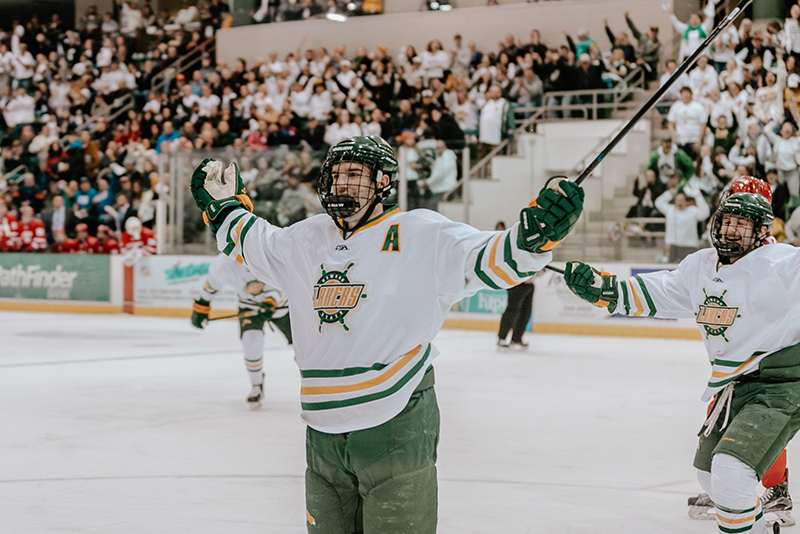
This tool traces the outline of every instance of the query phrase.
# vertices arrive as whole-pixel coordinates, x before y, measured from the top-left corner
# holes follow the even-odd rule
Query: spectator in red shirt
[[[20,210],[21,216],[21,220],[19,224],[19,236],[16,240],[16,246],[14,250],[24,252],[43,252],[47,250],[47,244],[45,226],[43,221],[35,217],[33,208],[29,206],[25,206]]]

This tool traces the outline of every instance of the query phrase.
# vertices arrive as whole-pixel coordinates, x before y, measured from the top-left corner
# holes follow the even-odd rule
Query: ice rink
[[[1,312],[0,325],[0,533],[173,533],[300,534],[306,532],[303,494],[304,428],[299,416],[299,373],[281,335],[267,332],[265,353],[266,397],[262,410],[250,410],[244,400],[249,388],[234,320],[212,322],[203,333],[192,329],[188,320],[116,315],[78,315]],[[439,454],[440,534],[603,533],[712,533],[715,523],[688,519],[686,498],[699,491],[691,463],[705,407],[700,398],[709,368],[701,342],[544,335],[529,335],[530,351],[497,353],[492,333],[444,330],[434,342],[442,353],[434,362],[442,421]],[[798,456],[789,450],[789,465],[799,474]]]

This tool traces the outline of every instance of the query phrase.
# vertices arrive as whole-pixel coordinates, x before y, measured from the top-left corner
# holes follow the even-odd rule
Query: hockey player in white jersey
[[[425,209],[402,213],[396,208],[384,208],[382,201],[392,189],[398,164],[392,149],[382,138],[371,136],[346,139],[330,148],[321,170],[318,193],[326,212],[281,229],[251,214],[248,199],[234,163],[223,171],[223,164],[207,158],[194,172],[191,185],[193,196],[216,235],[219,248],[265,282],[282,288],[291,300],[296,359],[301,372],[302,417],[307,424],[306,506],[308,532],[326,534],[387,533],[431,534],[436,531],[437,511],[436,447],[438,443],[439,419],[431,364],[438,352],[432,343],[452,304],[484,288],[509,288],[529,278],[552,258],[551,249],[564,239],[577,220],[583,207],[583,189],[567,180],[551,179],[537,198],[536,205],[522,210],[521,221],[503,232],[484,232]]]
[[[203,329],[208,320],[211,302],[222,287],[229,286],[236,291],[239,301],[239,311],[240,337],[244,353],[244,360],[252,388],[247,400],[252,405],[260,405],[263,394],[263,368],[264,328],[265,324],[274,324],[286,338],[288,343],[292,345],[292,338],[287,298],[285,294],[259,280],[245,267],[232,260],[223,254],[219,254],[212,262],[200,293],[200,297],[194,302],[191,320],[193,326]]]
[[[800,427],[800,305],[800,249],[782,244],[765,245],[773,219],[771,206],[763,196],[752,193],[735,193],[722,202],[710,221],[711,238],[714,248],[701,250],[686,257],[675,270],[640,274],[622,281],[582,263],[567,263],[564,280],[575,294],[593,304],[624,315],[670,318],[694,318],[701,331],[711,367],[711,376],[702,400],[708,401],[716,394],[714,406],[703,426],[694,461],[700,484],[714,503],[719,533],[766,533],[761,499],[757,496],[756,485]]]

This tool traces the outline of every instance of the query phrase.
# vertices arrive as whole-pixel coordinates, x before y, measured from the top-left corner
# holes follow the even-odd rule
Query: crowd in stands
[[[231,19],[224,0],[186,1],[179,12],[155,11],[146,1],[115,0],[114,10],[104,14],[90,7],[76,29],[66,29],[55,15],[49,22],[16,23],[0,40],[0,194],[9,215],[22,219],[22,207],[33,208],[33,218],[49,221],[62,203],[70,216],[56,218],[70,240],[77,237],[77,226],[84,223],[94,238],[100,226],[118,240],[123,230],[125,218],[135,214],[146,227],[153,227],[155,202],[169,185],[169,174],[159,175],[159,154],[220,149],[239,161],[257,201],[275,224],[288,224],[320,209],[314,190],[317,171],[327,147],[351,135],[377,134],[409,149],[409,207],[433,207],[456,183],[460,158],[452,151],[476,142],[478,156],[486,155],[515,129],[513,109],[541,105],[548,91],[603,88],[619,83],[630,69],[644,69],[654,78],[660,50],[656,27],[643,35],[626,15],[625,21],[638,45],[633,45],[626,32],[608,32],[609,43],[596,44],[584,29],[561,43],[544,44],[537,29],[524,39],[508,34],[493,51],[483,51],[457,34],[448,47],[435,38],[419,49],[413,43],[391,52],[383,45],[373,50],[320,47],[305,37],[295,53],[224,64],[205,51],[194,68],[178,71],[178,59],[190,51],[203,51],[208,36]],[[49,247],[57,241],[52,228],[45,228]]]
[[[754,29],[751,20],[744,19],[738,29],[731,26],[718,38],[709,54],[700,58],[695,67],[674,84],[662,106],[667,133],[651,156],[644,180],[637,179],[634,190],[637,202],[628,213],[630,217],[665,217],[668,252],[665,259],[673,263],[702,246],[705,227],[719,200],[720,194],[732,179],[746,174],[768,182],[776,221],[772,234],[780,241],[799,245],[800,206],[800,138],[796,135],[800,122],[800,5],[793,3],[790,8],[790,16],[782,24],[771,20],[762,31]],[[675,30],[683,36],[678,61],[693,52],[713,26],[714,4],[712,0],[702,13],[692,14],[687,24],[671,16]],[[662,82],[676,70],[677,62],[668,59]]]
[[[608,43],[598,44],[583,29],[565,37],[565,42],[544,44],[535,28],[525,40],[509,33],[493,51],[481,51],[457,34],[448,47],[435,39],[418,49],[411,43],[399,50],[315,46],[306,36],[293,53],[223,64],[206,52],[191,70],[176,71],[176,60],[191,50],[202,51],[208,35],[228,21],[228,7],[220,0],[212,0],[199,8],[186,0],[178,13],[154,13],[148,4],[116,0],[114,12],[100,14],[90,8],[77,30],[65,30],[56,16],[46,25],[34,19],[0,36],[0,172],[4,211],[20,220],[31,207],[34,219],[52,221],[55,210],[67,209],[69,216],[55,217],[68,239],[78,238],[77,225],[85,224],[89,233],[121,238],[126,219],[134,215],[148,228],[153,226],[155,201],[169,186],[169,174],[159,175],[159,154],[219,150],[238,160],[250,189],[273,223],[286,225],[320,210],[313,186],[327,147],[351,135],[376,134],[408,148],[409,207],[433,207],[455,184],[460,160],[454,152],[475,140],[479,157],[485,156],[515,129],[513,110],[560,103],[548,93],[611,87],[636,71],[657,82],[662,51],[656,26],[643,33],[627,15],[606,24]],[[794,5],[784,25],[772,21],[764,31],[756,31],[748,20],[724,32],[709,55],[673,87],[663,105],[669,136],[652,157],[647,184],[637,186],[638,201],[631,214],[642,215],[685,211],[681,196],[702,215],[702,202],[713,208],[716,196],[733,175],[750,174],[774,181],[776,215],[787,223],[800,198],[796,131],[800,117],[800,5]],[[681,57],[698,46],[714,15],[714,2],[684,23],[673,17],[674,29],[682,36]],[[57,243],[54,231],[44,225],[47,245]],[[662,83],[678,63],[669,58]],[[119,115],[126,98],[138,103]],[[664,198],[674,208],[659,210]],[[164,78],[155,91],[153,80]]]

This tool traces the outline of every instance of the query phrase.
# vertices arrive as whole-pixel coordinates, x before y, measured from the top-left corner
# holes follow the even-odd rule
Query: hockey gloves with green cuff
[[[563,241],[576,223],[583,208],[584,192],[580,185],[570,181],[563,176],[556,176],[549,179],[535,200],[531,202],[530,206],[521,211],[518,237],[518,245],[521,249],[536,253],[543,253],[551,250]]]
[[[598,307],[607,307],[610,314],[615,311],[618,299],[618,293],[615,275],[599,271],[587,264],[576,262],[568,262],[565,267],[564,276],[565,281],[570,290],[579,297]]]
[[[253,211],[253,205],[247,194],[236,163],[231,163],[223,172],[223,163],[211,158],[205,158],[194,171],[191,178],[190,188],[196,204],[203,212],[203,220],[215,232],[230,211],[240,207]]]
[[[193,326],[199,329],[203,329],[208,320],[210,309],[210,302],[200,298],[194,301],[193,310],[191,318],[191,322]]]
[[[257,314],[259,318],[262,318],[266,320],[270,320],[275,312],[276,307],[276,303],[272,298],[268,298],[261,304]]]

